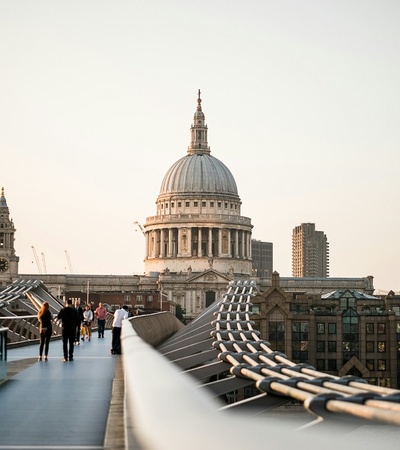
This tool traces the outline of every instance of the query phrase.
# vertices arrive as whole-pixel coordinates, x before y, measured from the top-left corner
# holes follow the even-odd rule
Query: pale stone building
[[[208,129],[202,109],[199,90],[196,110],[191,128],[191,141],[186,155],[173,164],[164,177],[157,200],[157,210],[155,216],[148,217],[144,226],[146,243],[145,268],[146,275],[152,272],[163,273],[167,271],[176,273],[183,272],[202,272],[213,268],[222,273],[250,275],[251,271],[251,219],[241,215],[241,202],[235,180],[229,169],[219,160],[212,156],[207,138]]]
[[[252,227],[251,219],[241,215],[241,202],[234,177],[226,165],[212,155],[208,143],[208,129],[202,109],[199,89],[196,109],[190,131],[190,143],[187,150],[187,154],[174,163],[165,174],[156,203],[156,215],[147,218],[144,228],[146,242],[145,269],[146,276],[158,275],[158,286],[168,300],[180,303],[190,317],[195,316],[225,291],[227,283],[235,277],[247,278],[252,271],[251,238]]]
[[[0,286],[5,286],[11,283],[18,275],[18,267],[19,257],[15,255],[14,240],[14,235],[16,230],[13,221],[10,217],[9,209],[6,200],[4,193],[4,189],[2,187],[0,201]]]

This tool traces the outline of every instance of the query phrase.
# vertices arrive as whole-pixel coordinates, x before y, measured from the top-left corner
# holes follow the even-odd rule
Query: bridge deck
[[[8,350],[8,362],[19,361],[26,361],[28,367],[0,385],[0,449],[27,448],[55,449],[82,448],[91,449],[104,448],[105,437],[112,393],[115,369],[120,356],[110,355],[111,332],[107,331],[104,339],[98,339],[96,332],[91,342],[87,342],[75,347],[74,362],[62,362],[62,340],[51,340],[48,362],[37,362],[38,345],[34,345]]]

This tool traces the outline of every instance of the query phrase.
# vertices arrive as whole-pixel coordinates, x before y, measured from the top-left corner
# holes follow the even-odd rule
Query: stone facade
[[[14,246],[15,234],[16,229],[13,222],[10,218],[9,210],[4,193],[4,189],[2,187],[0,201],[0,286],[6,286],[12,282],[18,276],[18,267],[19,257],[16,255]]]
[[[185,272],[200,273],[211,269],[219,272],[247,276],[251,273],[251,236],[252,224],[249,218],[241,216],[241,202],[234,177],[226,166],[211,154],[207,139],[208,131],[201,105],[200,90],[191,128],[191,141],[185,156],[172,165],[164,177],[156,203],[157,207],[156,215],[147,218],[144,230],[146,243],[145,260],[145,274],[171,272],[179,274]]]

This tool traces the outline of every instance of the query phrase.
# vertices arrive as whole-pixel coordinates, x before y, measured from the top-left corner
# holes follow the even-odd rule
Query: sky
[[[400,3],[396,0],[338,0],[255,0],[247,2],[235,0],[157,0],[56,0],[0,0],[0,180],[17,232],[15,245],[20,273],[39,274],[32,247],[36,250],[43,273],[115,274],[124,275],[144,273],[144,238],[135,221],[144,225],[147,217],[156,215],[156,201],[164,174],[177,160],[186,155],[198,92],[201,88],[211,154],[227,166],[235,178],[242,203],[242,215],[252,219],[253,238],[274,243],[274,269],[283,277],[291,276],[291,243],[293,227],[305,222],[316,223],[316,229],[326,233],[330,246],[330,277],[361,277],[373,275],[376,292],[400,291],[399,259],[400,255],[400,151]]]

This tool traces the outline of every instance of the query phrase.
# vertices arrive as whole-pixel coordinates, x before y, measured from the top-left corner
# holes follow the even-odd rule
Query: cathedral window
[[[210,207],[213,208],[214,206],[214,202],[210,202]]]
[[[196,200],[194,203],[194,207],[198,207],[198,203]]]
[[[218,202],[218,208],[221,208],[222,204],[222,202]]]
[[[190,207],[190,202],[186,202],[185,205],[186,207]]]
[[[171,208],[174,208],[174,202],[171,203]]]
[[[181,202],[179,200],[178,204],[178,208],[182,207],[181,206]]]
[[[206,207],[206,202],[202,202],[202,207]]]
[[[225,208],[226,210],[228,208],[228,204],[226,202],[224,206]]]

